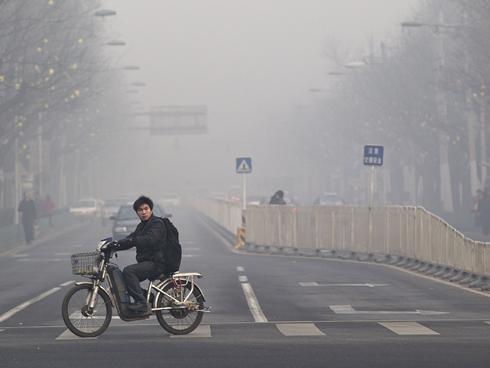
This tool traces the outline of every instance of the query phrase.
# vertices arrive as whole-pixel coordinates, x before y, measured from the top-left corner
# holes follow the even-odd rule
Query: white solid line
[[[56,292],[60,290],[60,287],[55,287],[51,289],[25,302],[20,304],[1,315],[0,316],[0,323],[3,322],[11,317],[20,311],[37,302]]]
[[[388,286],[388,284],[383,284],[361,283],[337,283],[323,284],[319,284],[316,282],[299,282],[299,285],[305,287],[314,287],[312,286],[319,287],[370,287],[370,288],[382,286]]]
[[[237,272],[244,272],[244,267],[241,266],[237,266],[236,268]]]
[[[255,322],[260,322],[258,323],[267,322],[267,320],[262,311],[254,292],[250,284],[248,283],[241,283],[242,288],[247,302],[252,315],[254,318]]]
[[[429,328],[428,328],[417,322],[379,322],[379,324],[393,332],[399,335],[440,335],[437,332]]]
[[[389,311],[391,310],[386,311],[380,310],[382,311],[370,310],[356,310],[350,305],[332,305],[328,307],[335,313],[338,314],[380,314],[384,315],[399,314],[405,314],[428,315],[440,315],[447,314],[450,312],[445,312],[425,310],[405,311]]]
[[[239,281],[242,282],[248,282],[248,280],[247,276],[243,275],[240,275],[239,277]]]
[[[6,330],[4,329],[0,329],[0,332],[4,332]]]
[[[74,280],[70,280],[70,281],[65,282],[59,285],[62,287],[67,286],[75,282]]]
[[[211,337],[211,330],[210,325],[200,325],[193,331],[189,334],[185,335],[170,335],[171,338],[192,338],[207,337]]]
[[[284,324],[279,324],[279,323],[275,325],[284,336],[324,336],[325,334],[317,328],[315,324],[311,323]]]

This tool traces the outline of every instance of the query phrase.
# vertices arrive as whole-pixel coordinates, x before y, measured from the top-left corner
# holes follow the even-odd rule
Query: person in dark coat
[[[161,273],[165,273],[164,258],[163,250],[165,245],[166,233],[166,228],[162,219],[153,215],[153,202],[149,197],[141,196],[133,203],[133,208],[141,220],[134,232],[124,239],[115,242],[110,246],[114,250],[125,250],[136,246],[136,259],[138,263],[130,265],[124,268],[123,274],[129,295],[134,299],[134,304],[130,304],[127,308],[136,313],[148,313],[150,309],[146,302],[144,291],[140,286],[140,282],[150,278],[158,277]]]
[[[27,244],[31,244],[34,238],[34,224],[37,217],[37,213],[35,203],[32,198],[31,193],[24,193],[23,200],[19,203],[18,210],[21,214],[21,221],[24,231],[25,236],[25,240]]]
[[[270,205],[285,205],[286,203],[286,201],[284,199],[284,192],[281,190],[279,190],[275,192],[275,193],[271,198],[269,202]]]

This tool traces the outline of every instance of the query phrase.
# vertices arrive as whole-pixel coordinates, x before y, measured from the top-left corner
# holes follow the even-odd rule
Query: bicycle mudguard
[[[99,289],[108,296],[110,301],[111,301],[111,306],[114,306],[114,303],[110,293],[101,285],[99,285]],[[91,282],[75,282],[75,285],[88,285],[93,286],[93,283]]]
[[[156,287],[162,290],[167,286],[167,285],[172,283],[172,279],[170,278],[169,278],[159,283],[161,284],[156,285]],[[200,287],[195,283],[194,284],[194,288],[199,292],[202,297],[204,302],[206,301],[206,300],[202,291]],[[185,276],[181,278],[176,278],[182,280],[186,280]],[[154,307],[157,308],[157,306],[155,303]],[[156,304],[156,300],[155,298],[155,302]]]

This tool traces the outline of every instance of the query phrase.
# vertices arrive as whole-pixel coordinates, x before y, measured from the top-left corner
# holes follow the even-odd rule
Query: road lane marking
[[[394,310],[390,311],[382,310],[367,310],[359,311],[361,310],[356,310],[350,305],[332,305],[328,307],[335,313],[338,314],[382,314],[386,315],[391,314],[405,314],[428,315],[436,315],[449,314],[449,312],[445,312],[425,310],[405,311],[398,311]]]
[[[13,258],[20,258],[27,257],[30,255],[28,254],[17,254],[10,256]]]
[[[428,328],[417,322],[379,322],[379,324],[393,332],[398,335],[440,335],[439,333],[429,328]]]
[[[244,268],[245,267],[239,266],[236,267],[237,272],[244,272],[245,271]]]
[[[65,262],[71,260],[68,258],[17,258],[16,261],[19,262],[58,262],[62,261]]]
[[[323,284],[319,284],[316,282],[299,282],[299,285],[305,287],[371,287],[369,288],[384,286],[388,286],[388,284],[384,284],[364,283],[339,283]]]
[[[325,334],[317,328],[315,324],[311,323],[301,323],[287,324],[279,323],[275,325],[281,333],[285,336],[324,336]]]
[[[185,335],[170,335],[171,338],[195,338],[212,337],[211,332],[211,326],[209,325],[200,325],[193,331],[189,334]]]
[[[60,287],[55,287],[27,301],[22,303],[6,312],[1,315],[0,316],[0,323],[4,322],[5,321],[17,313],[35,303],[60,290]]]
[[[182,257],[186,257],[189,258],[194,257],[198,257],[201,255],[191,254],[183,254]]]
[[[242,282],[248,282],[248,280],[247,276],[243,275],[240,275],[239,277],[239,281]]]
[[[241,283],[242,288],[248,305],[252,315],[255,321],[259,323],[267,322],[267,320],[261,309],[260,305],[250,284],[248,283]]]
[[[65,282],[59,285],[62,287],[67,286],[75,282],[74,280],[70,280],[70,281]]]
[[[96,337],[87,337],[89,338],[84,337],[80,337],[72,333],[70,330],[66,329],[63,333],[58,336],[55,340],[87,340],[91,339],[93,340],[98,338]]]

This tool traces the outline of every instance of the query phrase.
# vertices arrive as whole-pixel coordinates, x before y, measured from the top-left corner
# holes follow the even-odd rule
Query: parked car
[[[181,198],[179,194],[177,193],[165,193],[159,200],[158,202],[164,207],[176,206],[180,206],[181,202]]]
[[[335,193],[333,193],[325,192],[316,199],[313,204],[316,205],[343,205],[345,204],[343,200]]]
[[[116,215],[110,218],[114,221],[112,229],[113,239],[118,240],[122,239],[126,237],[135,230],[137,226],[140,222],[140,220],[133,208],[131,204],[121,205]],[[154,204],[153,211],[153,215],[160,217],[171,217],[172,215],[164,211],[158,204]]]
[[[80,200],[69,208],[69,212],[74,215],[78,217],[83,219],[96,218],[104,218],[104,212],[103,201],[93,198],[85,198]]]

